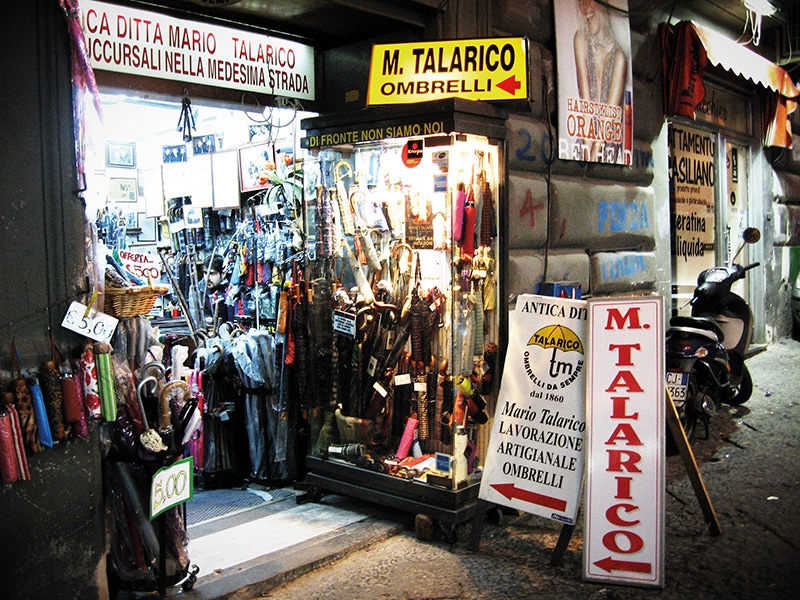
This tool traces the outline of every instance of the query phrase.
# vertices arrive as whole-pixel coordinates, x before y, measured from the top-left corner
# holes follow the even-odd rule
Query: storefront
[[[783,219],[786,192],[780,184],[785,176],[773,170],[769,160],[792,146],[792,125],[790,119],[800,92],[782,68],[709,28],[686,20],[669,27],[661,27],[664,77],[664,110],[669,119],[668,127],[672,253],[673,313],[685,311],[699,272],[714,265],[729,264],[734,260],[742,264],[770,262],[770,245],[780,247],[790,243],[788,232],[793,227]],[[754,300],[776,284],[770,280],[775,274],[758,268],[745,279],[735,284],[734,291],[747,300]],[[769,303],[751,302],[755,318],[755,342],[770,341],[777,326]],[[742,241],[742,233],[747,226],[765,230],[766,244],[747,246]]]
[[[293,75],[277,34],[239,46],[234,59],[220,57],[223,29],[239,39],[262,31],[237,24],[207,31],[203,19],[165,20],[147,32],[132,27],[141,14],[102,19],[103,2],[81,2],[82,10],[97,10],[87,33],[90,57],[121,61],[127,70],[95,69],[108,121],[101,135],[89,101],[82,115],[71,112],[70,39],[59,10],[39,0],[10,33],[23,58],[5,61],[14,111],[3,109],[13,143],[5,152],[4,217],[15,234],[4,237],[10,285],[3,300],[9,314],[3,336],[16,341],[26,372],[50,356],[49,327],[62,351],[83,348],[84,337],[59,327],[72,300],[87,302],[105,279],[97,263],[87,266],[83,216],[98,228],[98,239],[147,276],[159,269],[168,288],[146,311],[168,340],[170,372],[184,370],[191,394],[196,372],[229,352],[229,374],[204,377],[207,434],[216,436],[214,449],[186,440],[186,452],[196,460],[198,480],[210,488],[258,481],[270,487],[301,479],[308,469],[313,491],[362,495],[408,511],[426,505],[446,527],[464,522],[488,437],[506,336],[507,314],[518,294],[535,292],[540,282],[564,283],[588,296],[658,294],[679,300],[704,260],[730,257],[742,226],[757,225],[765,238],[746,258],[765,264],[742,292],[768,301],[757,315],[757,341],[770,342],[789,331],[781,316],[789,258],[785,247],[797,244],[800,160],[765,142],[760,128],[763,84],[709,68],[704,75],[706,95],[693,114],[675,117],[661,107],[660,51],[656,31],[630,14],[628,103],[614,111],[612,160],[595,161],[560,149],[557,128],[561,97],[556,72],[576,71],[573,56],[557,54],[550,2],[522,12],[514,2],[497,2],[489,20],[470,22],[472,38],[523,34],[530,42],[530,100],[507,106],[463,100],[364,110],[369,45],[342,48],[327,65]],[[103,462],[127,483],[118,441],[112,460],[100,455],[100,427],[94,427],[89,440],[69,439],[31,459],[32,481],[4,487],[0,505],[31,525],[31,534],[9,527],[9,538],[28,562],[10,556],[11,580],[33,593],[46,587],[32,572],[63,571],[63,588],[74,597],[108,586],[106,532]],[[688,190],[680,212],[669,166],[683,159],[713,164],[680,184],[697,188],[713,176],[713,190]],[[432,478],[419,482],[414,461],[390,466],[370,453],[378,441],[390,455],[442,455]],[[201,294],[205,264],[216,255],[235,294]],[[160,406],[145,386],[142,391],[150,427],[133,420],[134,445],[148,429],[159,429]],[[189,432],[193,405],[184,395],[173,425],[174,431]],[[267,374],[238,371],[233,354],[242,358],[272,367]],[[439,34],[455,37],[458,10],[451,8]],[[271,56],[282,63],[275,81],[257,67]],[[132,116],[131,95],[153,111],[142,122]],[[132,377],[144,374],[141,355],[124,367]],[[330,115],[319,108],[323,70]],[[126,403],[135,413],[139,404],[135,379]],[[83,152],[76,123],[93,131]],[[204,329],[201,344],[174,343]],[[36,544],[55,531],[52,553]],[[181,574],[186,556],[177,556],[170,575]],[[152,585],[154,571],[143,569],[140,585]],[[126,463],[155,466],[137,454]],[[312,47],[305,39],[288,36],[287,42]],[[581,14],[570,5],[573,30]],[[124,124],[110,125],[118,109]],[[206,314],[207,297],[217,300]]]
[[[152,521],[130,518],[153,506],[150,481],[157,471],[191,457],[190,477],[197,492],[253,486],[258,490],[289,488],[303,476],[304,449],[294,447],[303,407],[296,400],[303,378],[290,359],[298,295],[305,271],[307,227],[303,205],[304,152],[300,149],[300,123],[315,100],[315,50],[307,43],[243,28],[234,28],[106,3],[86,1],[82,5],[87,51],[99,85],[102,121],[92,111],[84,113],[87,216],[98,232],[93,247],[101,312],[120,319],[111,343],[113,371],[98,374],[98,419],[110,442],[103,459],[109,539],[107,570],[111,590],[144,590],[175,584],[194,572],[186,543],[193,509],[172,508]],[[104,358],[97,343],[83,348],[88,360]],[[166,539],[156,537],[159,519],[167,521]],[[107,399],[112,386],[118,399]]]

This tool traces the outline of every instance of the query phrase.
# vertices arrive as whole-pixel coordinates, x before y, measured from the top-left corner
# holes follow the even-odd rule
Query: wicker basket
[[[123,288],[112,284],[106,279],[104,306],[104,312],[109,315],[120,318],[144,315],[151,311],[157,298],[169,291],[169,286],[161,284]]]

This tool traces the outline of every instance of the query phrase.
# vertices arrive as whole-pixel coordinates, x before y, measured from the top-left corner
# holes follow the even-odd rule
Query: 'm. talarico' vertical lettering
[[[643,455],[632,450],[619,449],[618,445],[633,446],[644,446],[631,422],[619,422],[605,443],[608,461],[606,471],[614,473],[642,473],[639,463]],[[627,529],[619,529],[606,533],[603,537],[603,545],[610,551],[625,554],[637,553],[644,545],[643,539],[636,533]],[[609,308],[606,329],[640,329],[639,307],[632,307],[623,316],[618,309]],[[644,392],[643,388],[630,370],[619,369],[605,392],[617,393],[620,388],[629,394]],[[639,505],[621,502],[610,506],[606,512],[606,519],[612,526],[626,528],[640,524],[639,519],[627,520],[620,517],[620,509],[626,513],[634,513],[639,510]],[[640,343],[615,343],[608,346],[609,351],[616,354],[616,367],[636,367],[633,358],[633,351],[641,351]],[[612,419],[627,418],[633,420],[638,419],[638,413],[626,414],[625,408],[630,396],[611,396],[613,407]],[[615,476],[616,486],[615,499],[631,499],[630,487],[632,476]],[[625,544],[618,543],[620,538],[627,540]]]

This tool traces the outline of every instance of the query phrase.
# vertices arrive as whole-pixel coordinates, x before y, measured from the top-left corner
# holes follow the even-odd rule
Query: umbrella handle
[[[143,401],[144,394],[152,394],[155,390],[158,384],[156,377],[150,376],[142,380],[137,387],[137,396],[139,408],[140,409],[143,426],[146,431],[150,429],[145,412]],[[153,390],[148,393],[147,387],[151,382],[153,385]]]

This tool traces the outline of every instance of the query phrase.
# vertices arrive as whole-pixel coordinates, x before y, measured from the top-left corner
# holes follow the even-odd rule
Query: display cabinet
[[[305,401],[311,430],[307,481],[314,496],[327,490],[358,495],[415,512],[422,512],[452,526],[467,519],[476,501],[483,447],[489,432],[506,324],[502,261],[497,258],[505,256],[504,165],[505,113],[493,105],[450,100],[399,108],[367,109],[354,114],[305,119],[302,124],[309,156],[304,165],[307,253],[309,352],[313,353]]]

